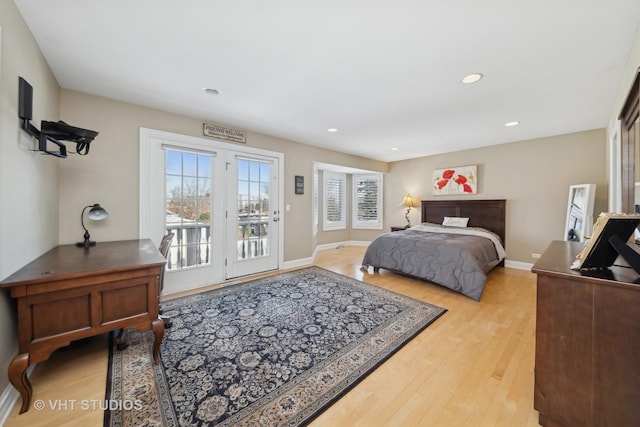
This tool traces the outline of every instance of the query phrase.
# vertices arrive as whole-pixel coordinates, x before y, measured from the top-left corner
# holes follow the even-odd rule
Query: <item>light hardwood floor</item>
[[[375,274],[360,271],[360,264],[364,251],[364,247],[347,247],[319,252],[316,265],[446,308],[448,312],[411,341],[315,420],[311,426],[493,426],[538,426],[538,414],[533,408],[535,329],[535,275],[527,271],[499,267],[492,272],[480,303],[436,285],[384,271]],[[5,427],[26,426],[101,426],[103,419],[103,411],[80,408],[80,402],[104,400],[108,356],[106,336],[100,336],[62,350],[56,351],[49,360],[37,365],[31,378],[34,389],[33,401],[42,400],[47,408],[39,411],[32,407],[26,414],[18,415],[19,404],[15,406]],[[50,403],[67,402],[67,408],[52,409]]]

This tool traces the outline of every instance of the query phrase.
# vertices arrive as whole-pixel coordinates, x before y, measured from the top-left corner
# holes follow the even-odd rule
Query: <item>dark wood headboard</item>
[[[502,240],[504,247],[505,243],[506,215],[506,200],[491,200],[472,199],[468,200],[424,200],[421,202],[422,222],[428,222],[441,224],[445,216],[454,217],[469,217],[468,227],[481,227],[496,233]]]

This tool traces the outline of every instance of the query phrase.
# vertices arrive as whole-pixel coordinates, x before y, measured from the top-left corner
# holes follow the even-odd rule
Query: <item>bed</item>
[[[443,286],[479,301],[485,288],[488,272],[495,267],[504,265],[505,217],[506,200],[474,200],[430,200],[421,202],[421,219],[422,223],[408,229],[380,234],[367,248],[362,263],[362,270],[367,271],[371,266],[375,273],[381,268],[426,280]],[[469,218],[467,227],[442,226],[445,217],[452,218],[454,223],[457,218]]]

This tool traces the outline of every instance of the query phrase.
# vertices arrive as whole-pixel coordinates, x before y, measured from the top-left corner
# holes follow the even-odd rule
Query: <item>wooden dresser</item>
[[[554,241],[531,270],[537,274],[537,299],[534,408],[538,411],[540,425],[549,426],[640,426],[640,277],[632,269],[614,266],[607,270],[583,272],[570,270],[569,266],[584,245],[576,242]]]

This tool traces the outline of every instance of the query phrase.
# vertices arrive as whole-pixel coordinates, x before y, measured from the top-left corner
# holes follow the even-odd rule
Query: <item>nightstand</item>
[[[391,226],[391,232],[400,231],[407,229],[407,227],[405,226]]]

